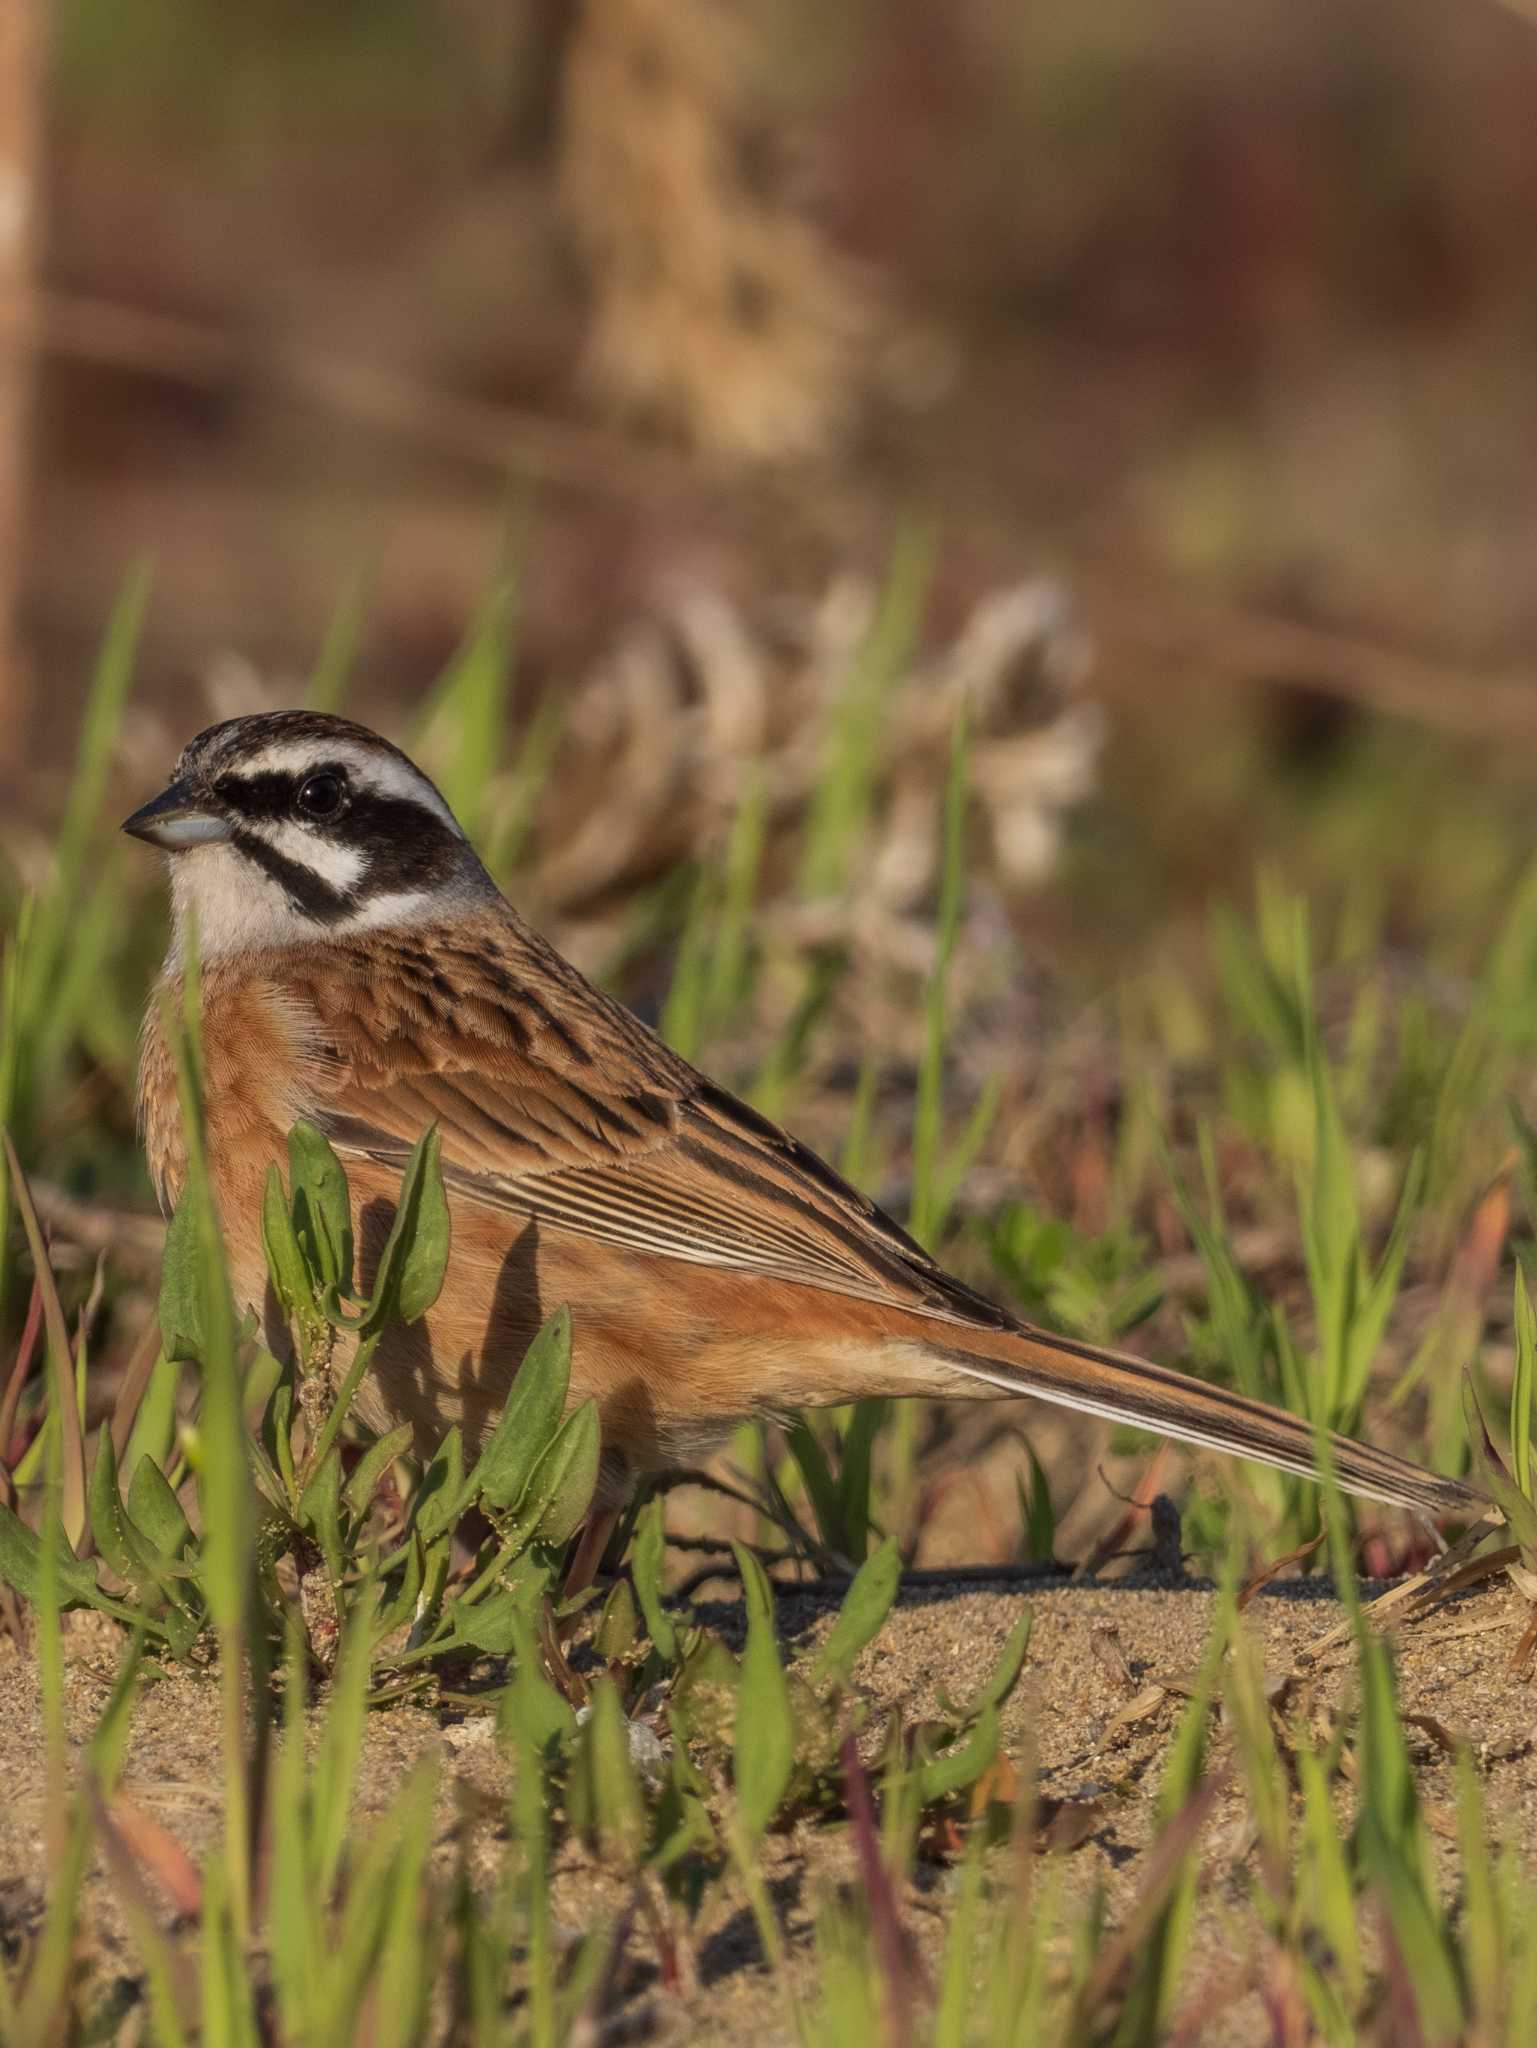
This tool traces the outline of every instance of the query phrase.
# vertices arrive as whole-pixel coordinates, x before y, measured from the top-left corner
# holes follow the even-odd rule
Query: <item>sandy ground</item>
[[[1212,1619],[1211,1590],[1193,1583],[1146,1579],[1114,1585],[1024,1582],[1018,1587],[931,1586],[905,1594],[856,1674],[870,1701],[916,1714],[937,1708],[940,1689],[961,1697],[986,1674],[1026,1601],[1035,1619],[1026,1676],[1005,1710],[1005,1744],[1014,1758],[1036,1754],[1045,1799],[1098,1802],[1064,1864],[1070,1903],[1102,1882],[1113,1921],[1140,1886],[1159,1778],[1184,1703],[1177,1689],[1152,1700],[1158,1681],[1186,1681],[1197,1671]],[[1402,1706],[1472,1745],[1495,1819],[1537,1873],[1537,1690],[1512,1676],[1508,1661],[1530,1609],[1500,1581],[1403,1630],[1396,1640]],[[771,2044],[788,2038],[783,1997],[764,1971],[740,1893],[729,1884],[707,1903],[695,1930],[699,1988],[685,1997],[659,1987],[648,1941],[638,1934],[620,1984],[626,2038]],[[172,1676],[148,1688],[137,1707],[122,1787],[196,1856],[212,1839],[219,1820],[216,1686],[201,1677]],[[444,1858],[466,1811],[484,1814],[476,1858],[490,1879],[498,1853],[497,1805],[506,1786],[487,1717],[396,1708],[369,1719],[362,1781],[364,1810],[384,1805],[421,1752],[437,1743],[443,1759],[438,1845]],[[1254,1851],[1241,1797],[1221,1799],[1203,1835],[1201,1900],[1182,1997],[1212,1996],[1214,2016],[1203,2037],[1235,2046],[1267,2038],[1256,1997],[1232,1994],[1233,1961],[1258,1926],[1247,1898]],[[0,1940],[9,1954],[41,1910],[45,1807],[35,1670],[12,1650],[0,1658]],[[854,1876],[846,1830],[806,1825],[770,1842],[764,1860],[792,1944],[798,1981],[810,1990],[809,1943],[819,1902]],[[1260,1594],[1246,1616],[1270,1676],[1281,1679],[1340,1616],[1326,1587],[1289,1583]],[[83,1743],[105,1698],[117,1646],[91,1624],[72,1630],[66,1682],[71,1742]],[[622,1892],[572,1843],[559,1855],[554,1901],[559,1925],[571,1934],[620,1912]],[[1444,1883],[1456,1887],[1455,1847],[1445,1834],[1455,1793],[1451,1763],[1432,1733],[1412,1733],[1416,1765]],[[109,1884],[93,1869],[86,1904],[87,1942],[104,1980],[137,1977],[136,1957]],[[954,1874],[936,1863],[909,1889],[902,1908],[932,1977],[938,1972]],[[1288,1710],[1318,1719],[1349,1695],[1353,1659],[1348,1648],[1328,1656],[1288,1697]],[[782,1597],[779,1622],[788,1646],[806,1649],[827,1630],[834,1604],[818,1595]],[[699,1612],[725,1633],[735,1633],[736,1610],[726,1604]],[[1210,1754],[1220,1762],[1227,1738],[1217,1726]]]

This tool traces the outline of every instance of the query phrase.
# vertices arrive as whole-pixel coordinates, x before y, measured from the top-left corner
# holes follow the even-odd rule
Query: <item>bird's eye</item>
[[[343,778],[332,771],[321,771],[307,777],[299,788],[297,799],[298,808],[305,816],[316,819],[323,819],[335,816],[341,806],[345,790]]]

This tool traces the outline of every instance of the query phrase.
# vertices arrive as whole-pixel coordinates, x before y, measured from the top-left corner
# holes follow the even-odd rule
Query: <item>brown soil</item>
[[[1043,1800],[1097,1802],[1082,1843],[1066,1855],[1069,1907],[1102,1882],[1112,1924],[1141,1886],[1160,1776],[1184,1702],[1177,1687],[1196,1673],[1212,1621],[1212,1594],[1204,1585],[1143,1579],[1134,1583],[927,1587],[905,1595],[856,1675],[871,1702],[917,1714],[938,1708],[940,1690],[962,1697],[986,1675],[1026,1600],[1035,1620],[1025,1677],[1004,1713],[1005,1746],[1015,1759],[1037,1755]],[[1437,1730],[1470,1744],[1495,1821],[1537,1871],[1537,1727],[1533,1690],[1510,1673],[1510,1655],[1531,1610],[1500,1581],[1400,1632],[1396,1651],[1402,1709],[1427,1720],[1410,1735],[1443,1883],[1455,1889],[1454,1772]],[[632,1966],[621,1982],[626,2037],[766,2044],[789,2038],[781,1989],[766,1974],[740,1893],[728,1883],[709,1900],[694,1931],[699,1990],[681,1998],[660,1989],[645,1935],[631,1937]],[[198,1858],[214,1838],[219,1821],[218,1692],[207,1678],[173,1675],[147,1689],[135,1713],[122,1790]],[[506,1781],[488,1718],[411,1708],[375,1713],[366,1728],[361,1819],[389,1801],[411,1763],[436,1743],[442,1756],[438,1848],[445,1863],[466,1814],[483,1813],[477,1858],[488,1881],[501,1850],[496,1815]],[[1232,1791],[1218,1803],[1203,1837],[1201,1902],[1181,1995],[1211,2004],[1224,2044],[1266,2040],[1257,1996],[1235,1987],[1233,1965],[1258,1927],[1247,1897],[1254,1853],[1245,1800]],[[9,1954],[41,1911],[46,1816],[35,1669],[14,1650],[0,1653],[0,1834],[0,1942]],[[846,1829],[800,1826],[768,1846],[765,1862],[803,1992],[812,1991],[810,1937],[820,1901],[855,1878]],[[1259,1596],[1246,1619],[1270,1677],[1281,1679],[1341,1616],[1326,1587],[1287,1584]],[[119,1648],[112,1629],[93,1620],[70,1628],[66,1692],[71,1745],[83,1745],[104,1702]],[[559,1925],[572,1935],[623,1910],[623,1890],[572,1842],[559,1854],[554,1898]],[[96,1867],[85,1898],[86,1948],[104,1983],[139,1971],[114,1892]],[[954,1873],[931,1864],[902,1907],[932,1977],[940,1963]],[[1289,1695],[1288,1710],[1316,1720],[1349,1696],[1354,1658],[1348,1646],[1329,1654]],[[833,1604],[821,1596],[785,1595],[778,1612],[787,1645],[801,1651],[827,1631]],[[734,1608],[703,1610],[713,1625],[734,1633]],[[1211,1760],[1221,1763],[1228,1739],[1216,1728]],[[1150,1689],[1165,1679],[1176,1687],[1154,1703]]]

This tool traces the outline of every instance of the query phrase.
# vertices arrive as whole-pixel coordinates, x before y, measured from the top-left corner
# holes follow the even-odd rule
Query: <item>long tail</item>
[[[1021,1324],[1007,1331],[945,1329],[943,1340],[934,1321],[925,1322],[924,1349],[973,1386],[1039,1399],[1259,1462],[1315,1480],[1319,1477],[1313,1426],[1292,1413],[1133,1356]],[[1489,1504],[1461,1481],[1435,1475],[1391,1454],[1330,1432],[1328,1440],[1339,1485],[1347,1492],[1429,1515],[1480,1516]]]

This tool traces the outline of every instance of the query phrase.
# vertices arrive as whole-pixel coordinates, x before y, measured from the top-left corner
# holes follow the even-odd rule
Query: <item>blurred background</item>
[[[1080,1319],[1108,1335],[1148,1312],[1158,1287],[1114,1309],[1116,1287],[1189,1244],[1149,1162],[1202,1075],[1232,1116],[1224,1162],[1236,1225],[1264,1231],[1281,1197],[1243,1169],[1257,1117],[1284,1162],[1276,1119],[1212,1075],[1219,1020],[1254,1029],[1281,914],[1251,956],[1208,940],[1214,905],[1252,902],[1256,873],[1306,893],[1324,968],[1370,959],[1379,1011],[1412,999],[1425,1025],[1358,1119],[1388,1164],[1433,1123],[1439,1059],[1537,836],[1537,19],[1519,0],[1034,0],[244,0],[9,0],[0,14],[0,781],[8,902],[50,873],[98,647],[147,574],[132,689],[94,789],[108,827],[212,718],[270,703],[337,702],[421,752],[529,914],[653,1019],[910,1210],[912,1105],[944,893],[939,815],[958,716],[968,721],[964,915],[952,951],[944,1102],[979,1138],[954,1177],[962,1209],[1020,1192],[1082,1234]],[[63,1231],[84,1200],[146,1208],[129,1098],[135,1014],[164,935],[159,878],[103,839],[85,1003],[29,1050],[13,1102]],[[1446,1179],[1426,1272],[1433,1286],[1501,1141],[1491,1135]],[[993,1217],[992,1261],[1018,1295],[1065,1252]],[[1378,1215],[1393,1183],[1366,1159],[1361,1185]]]
[[[944,643],[989,592],[1044,571],[1060,579],[1097,645],[1093,692],[1113,713],[1114,829],[1139,833],[1140,784],[1189,783],[1216,871],[1262,823],[1217,772],[1237,725],[1261,726],[1280,766],[1325,766],[1373,713],[1406,717],[1448,737],[1529,737],[1537,432],[1537,30],[1521,5],[1412,0],[1166,0],[1166,4],[891,0],[255,0],[237,9],[190,0],[12,0],[5,11],[4,148],[7,240],[9,330],[32,333],[31,404],[6,408],[7,527],[15,557],[1,744],[22,801],[71,740],[104,614],[134,559],[154,563],[140,676],[181,729],[211,663],[234,653],[272,681],[303,678],[351,581],[370,579],[353,683],[358,708],[415,702],[451,656],[495,572],[512,497],[528,512],[516,655],[521,702],[574,693],[625,628],[699,587],[750,619],[815,607],[839,573],[880,574],[902,518],[933,529],[923,635]]]

